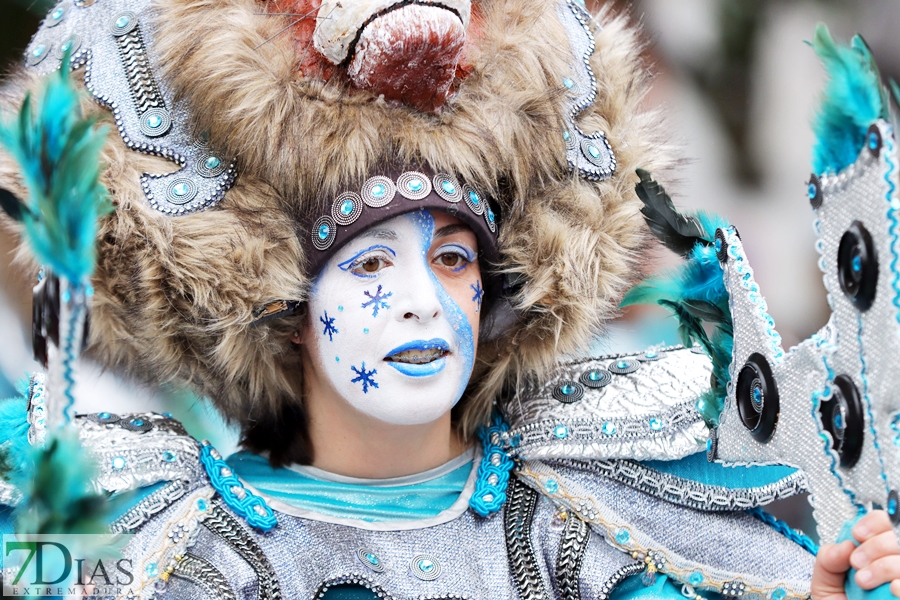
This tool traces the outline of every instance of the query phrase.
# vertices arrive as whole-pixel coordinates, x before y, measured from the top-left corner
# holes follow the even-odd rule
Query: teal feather
[[[648,172],[638,171],[641,181],[638,185],[641,200],[653,210],[643,212],[653,231],[666,246],[684,256],[685,260],[680,266],[660,276],[648,278],[628,291],[622,302],[622,306],[657,303],[671,311],[679,324],[678,335],[685,346],[699,345],[712,360],[713,372],[710,390],[701,397],[697,406],[706,423],[711,427],[716,427],[724,402],[733,348],[733,329],[728,293],[724,286],[723,271],[713,247],[716,229],[729,227],[727,221],[718,215],[702,212],[682,214],[677,212],[662,187],[650,179]],[[694,223],[696,227],[668,227],[665,223]]]
[[[863,147],[869,126],[877,120],[889,118],[889,104],[886,90],[871,52],[860,36],[855,36],[849,46],[836,44],[826,26],[820,24],[816,28],[811,45],[824,64],[829,79],[814,125],[816,140],[813,151],[813,171],[818,174],[829,172],[838,173],[855,161]]]
[[[17,486],[30,476],[30,445],[27,438],[29,425],[27,421],[27,401],[22,397],[0,400],[0,478]]]
[[[10,198],[3,202],[4,209],[23,223],[26,236],[37,259],[56,273],[74,283],[81,282],[92,273],[95,261],[95,242],[99,218],[112,210],[107,190],[100,182],[100,154],[108,132],[106,127],[95,127],[96,119],[83,118],[80,107],[80,96],[71,84],[67,68],[48,76],[39,101],[35,103],[30,95],[26,96],[16,120],[0,124],[0,143],[18,163],[29,195],[15,210],[9,211]]]

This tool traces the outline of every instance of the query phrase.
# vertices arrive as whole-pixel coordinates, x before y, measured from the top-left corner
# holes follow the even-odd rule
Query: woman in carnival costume
[[[900,577],[899,551],[885,512],[873,512],[856,525],[857,551],[851,542],[822,549],[768,517],[759,506],[806,489],[804,474],[790,467],[723,467],[707,461],[708,419],[696,403],[710,389],[711,363],[703,353],[682,347],[579,360],[632,282],[648,237],[635,187],[637,168],[663,173],[677,157],[661,136],[657,114],[639,109],[646,88],[637,35],[620,16],[591,16],[574,0],[327,1],[189,0],[75,0],[54,6],[26,51],[26,64],[5,83],[4,102],[11,111],[65,60],[85,93],[82,109],[115,129],[102,147],[102,181],[116,208],[98,224],[96,269],[86,286],[84,270],[46,272],[37,294],[37,353],[52,366],[49,380],[33,376],[16,430],[37,447],[67,415],[57,409],[70,390],[83,306],[90,302],[89,352],[103,363],[147,378],[189,384],[241,429],[243,451],[227,459],[164,415],[105,412],[74,417],[81,443],[98,461],[97,489],[131,494],[110,529],[135,534],[123,552],[134,565],[135,579],[118,592],[123,598],[561,598],[750,596],[777,599],[840,595],[851,561],[865,590]],[[14,150],[0,156],[4,209],[29,232],[34,175]],[[6,503],[26,502],[19,490],[3,483]],[[700,225],[693,236],[710,244],[715,231]],[[645,177],[642,196],[659,190]],[[53,378],[55,360],[68,377]]]

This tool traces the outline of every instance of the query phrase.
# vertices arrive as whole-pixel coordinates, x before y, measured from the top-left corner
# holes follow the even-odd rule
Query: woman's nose
[[[413,272],[405,279],[404,284],[396,293],[397,299],[395,306],[395,313],[397,319],[406,321],[414,320],[424,324],[439,318],[443,310],[438,289],[440,285],[433,277],[427,265],[422,265]]]

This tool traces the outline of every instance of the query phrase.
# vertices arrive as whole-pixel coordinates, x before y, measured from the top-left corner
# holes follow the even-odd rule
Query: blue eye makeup
[[[338,266],[341,270],[350,272],[354,275],[361,278],[373,278],[377,276],[379,272],[374,272],[370,274],[360,273],[356,271],[365,262],[373,258],[386,258],[385,253],[388,253],[391,257],[396,257],[396,252],[388,246],[382,245],[374,245],[358,252],[353,257],[338,264]]]
[[[464,263],[458,267],[450,269],[454,272],[459,272],[463,270],[476,260],[477,256],[473,250],[464,245],[454,243],[440,246],[434,253],[435,258],[440,257],[441,255],[450,253],[455,254],[465,259]]]

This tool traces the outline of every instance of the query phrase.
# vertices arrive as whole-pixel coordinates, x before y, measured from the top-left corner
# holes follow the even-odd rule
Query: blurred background
[[[664,181],[680,207],[700,208],[722,214],[740,230],[749,259],[787,348],[808,337],[827,322],[828,313],[813,243],[812,213],[805,195],[813,140],[810,125],[825,78],[817,57],[804,41],[811,37],[816,23],[826,22],[835,37],[846,40],[859,31],[871,47],[885,76],[900,79],[900,40],[895,25],[900,22],[900,4],[894,0],[643,0],[615,2],[617,10],[626,11],[643,24],[649,44],[646,52],[656,84],[646,103],[662,108],[666,126],[682,146],[681,167]],[[237,433],[224,425],[206,403],[182,389],[150,389],[85,363],[79,384],[76,410],[87,413],[99,410],[172,412],[196,438],[209,438],[225,455],[235,448]],[[0,235],[0,397],[12,396],[15,383],[38,369],[30,351],[31,285],[11,268],[12,244]],[[596,344],[592,352],[635,351],[654,344],[678,344],[673,320],[662,310],[641,307],[627,311]],[[52,3],[45,0],[0,0],[0,64],[5,69],[19,60],[28,41]],[[809,505],[800,498],[774,506],[773,513],[809,531]],[[661,251],[647,258],[652,269],[663,269],[676,263],[674,256]]]

